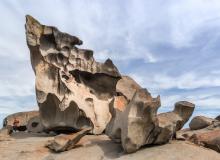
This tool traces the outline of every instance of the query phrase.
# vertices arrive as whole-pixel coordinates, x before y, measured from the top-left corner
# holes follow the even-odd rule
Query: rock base
[[[97,135],[87,135],[79,141],[74,149],[64,152],[58,153],[60,154],[50,152],[48,148],[44,147],[48,140],[53,140],[54,137],[41,137],[41,135],[37,136],[37,134],[26,134],[17,133],[12,136],[13,140],[9,141],[0,141],[0,154],[1,160],[51,160],[88,160],[106,160],[110,159],[123,160],[171,160],[209,160],[220,160],[220,155],[216,152],[212,150],[197,146],[189,142],[181,141],[172,141],[168,144],[150,147],[143,147],[135,153],[129,154],[125,154],[122,149],[120,144],[115,143],[108,138],[107,136],[103,135],[95,136]]]

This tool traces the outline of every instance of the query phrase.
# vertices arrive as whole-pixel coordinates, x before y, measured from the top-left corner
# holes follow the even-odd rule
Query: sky
[[[103,62],[108,58],[112,59],[122,74],[131,76],[143,87],[148,89],[154,96],[160,95],[162,105],[159,111],[162,112],[172,110],[175,102],[182,100],[186,100],[195,103],[196,107],[194,115],[202,115],[214,117],[220,114],[220,14],[220,0],[126,0],[63,0],[0,0],[0,15],[1,21],[0,32],[0,122],[5,115],[16,112],[37,109],[35,96],[34,81],[35,77],[31,67],[29,51],[26,44],[25,31],[24,27],[26,14],[32,15],[43,24],[58,27],[61,31],[66,32],[79,37],[85,43],[80,47],[94,50],[94,55],[97,61]]]

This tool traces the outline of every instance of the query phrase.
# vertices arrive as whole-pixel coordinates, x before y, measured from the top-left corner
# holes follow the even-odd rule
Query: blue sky
[[[26,44],[24,24],[26,14],[30,14],[37,19],[43,24],[57,26],[60,30],[71,34],[77,36],[85,42],[82,48],[86,48],[93,49],[95,53],[95,58],[101,62],[110,57],[118,67],[121,73],[129,75],[146,88],[155,96],[159,94],[161,97],[162,107],[160,111],[172,110],[174,103],[180,100],[187,100],[196,104],[196,108],[195,115],[200,114],[214,117],[220,114],[220,14],[220,0],[155,0],[98,0],[44,0],[40,1],[34,0],[0,0],[0,6],[1,17],[0,34],[0,118],[6,115],[14,112],[37,109],[36,104],[34,86],[34,76],[29,59],[29,51]]]

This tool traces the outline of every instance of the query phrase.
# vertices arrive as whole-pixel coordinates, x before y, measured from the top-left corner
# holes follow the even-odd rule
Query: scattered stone
[[[54,137],[54,140],[50,141],[49,142],[46,146],[50,149],[56,152],[61,152],[69,150],[75,147],[75,146],[83,136],[84,136],[91,131],[91,128],[86,128],[79,131],[79,132],[68,135],[61,134],[57,136]]]
[[[207,127],[213,123],[213,122],[217,120],[214,119],[205,117],[206,116],[197,116],[193,118],[189,124],[190,129],[193,130],[201,129]]]

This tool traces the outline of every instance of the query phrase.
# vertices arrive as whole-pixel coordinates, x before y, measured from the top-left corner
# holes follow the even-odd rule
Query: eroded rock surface
[[[123,147],[125,151],[129,153],[138,150],[141,146],[145,144],[151,143],[155,139],[151,139],[152,134],[154,134],[154,130],[157,125],[157,119],[156,114],[158,109],[160,105],[160,99],[159,97],[155,98],[152,98],[149,92],[145,89],[138,89],[134,94],[132,98],[128,104],[123,111],[121,108],[123,107],[119,107],[119,104],[113,102],[111,107],[113,117],[112,117],[111,121],[107,127],[106,132],[106,134],[110,136],[113,140],[120,141],[121,141]],[[117,102],[117,98],[113,100]]]
[[[129,153],[134,152],[144,145],[149,144],[162,144],[166,143],[173,138],[178,130],[180,130],[183,126],[188,120],[192,114],[194,110],[195,105],[191,103],[184,101],[176,102],[174,111],[157,115],[157,111],[160,105],[160,97],[152,98],[148,91],[144,89],[138,89],[135,93],[129,103],[129,102],[124,103],[124,100],[119,100],[115,98],[113,103],[111,103],[111,112],[113,116],[111,120],[106,129],[106,134],[110,136],[110,138],[117,142],[121,142],[123,147],[125,151]],[[128,103],[128,107],[121,107],[121,104],[127,104]],[[125,108],[123,110],[120,108]],[[120,103],[117,101],[121,101]]]
[[[134,152],[144,145],[149,144],[159,144],[168,142],[172,138],[176,131],[182,128],[193,112],[194,105],[188,102],[180,102],[176,104],[173,112],[161,114],[157,117],[157,111],[160,106],[160,97],[153,98],[147,89],[141,87],[130,77],[121,75],[116,67],[109,58],[104,63],[96,62],[93,56],[93,51],[85,49],[81,49],[76,46],[84,43],[79,38],[60,31],[55,27],[43,25],[30,16],[26,16],[26,34],[27,42],[30,52],[32,66],[36,76],[36,94],[39,107],[40,116],[39,117],[44,130],[49,131],[56,131],[62,130],[79,131],[85,128],[91,127],[91,133],[96,134],[101,134],[105,129],[105,133],[110,136],[113,140],[121,142],[123,147],[126,152]]]
[[[212,122],[207,127],[207,122],[205,123],[206,125],[201,125],[201,123],[200,119],[199,121],[193,119],[191,122],[192,123],[198,122],[198,126],[202,126],[204,127],[198,127],[201,129],[199,129],[196,127],[194,130],[192,127],[189,129],[185,129],[177,132],[176,137],[178,139],[190,141],[198,145],[199,145],[218,151],[216,152],[220,152],[220,121],[215,120],[210,118],[204,117],[206,118],[202,117],[203,121],[202,122],[204,122],[204,118],[206,120],[212,120]],[[197,126],[196,124],[195,125]]]
[[[185,101],[181,101],[176,103],[173,111],[172,112],[162,113],[158,115],[159,125],[158,127],[159,133],[155,141],[153,142],[156,144],[162,144],[169,141],[171,139],[172,139],[174,135],[175,137],[176,131],[179,131],[189,119],[191,116],[194,110],[195,105],[191,103]]]
[[[66,33],[60,32],[57,28],[48,26],[42,25],[31,16],[26,16],[26,29],[27,43],[30,50],[32,66],[36,75],[36,94],[43,126],[48,130],[65,129],[73,129],[80,130],[83,126],[93,127],[92,133],[97,134],[101,134],[112,117],[109,111],[109,104],[116,92],[116,84],[121,76],[117,69],[109,58],[103,63],[96,62],[93,57],[93,51],[78,48],[74,45],[79,45],[83,43],[79,38],[72,36]]]
[[[44,131],[44,128],[41,122],[40,116],[38,115],[39,116],[35,116],[30,119],[29,120],[27,126],[27,130],[28,132],[39,133]]]
[[[3,127],[13,126],[14,124],[15,119],[17,121],[18,121],[17,125],[17,129],[23,131],[27,129],[27,125],[29,120],[34,117],[37,116],[39,116],[39,112],[37,111],[30,111],[26,112],[20,112],[12,114],[6,117],[3,122]]]

